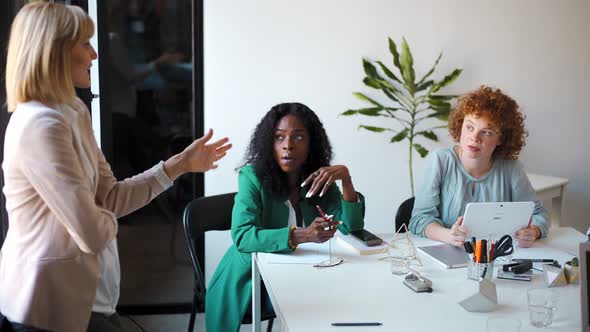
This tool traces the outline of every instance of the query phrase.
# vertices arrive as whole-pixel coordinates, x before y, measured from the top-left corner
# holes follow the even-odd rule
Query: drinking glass
[[[408,268],[409,263],[407,260],[403,259],[397,259],[393,258],[395,259],[391,259],[390,263],[391,265],[391,273],[395,275],[406,275],[409,271],[409,266]]]
[[[405,275],[409,272],[410,256],[410,250],[408,245],[404,243],[396,243],[388,248],[388,259],[390,260],[391,270],[392,274],[397,275]]]
[[[519,332],[521,327],[521,323],[519,319],[504,317],[490,317],[487,321],[487,332]]]
[[[527,291],[527,300],[531,325],[538,327],[546,327],[552,324],[553,316],[556,309],[558,298],[558,294],[554,291],[548,288],[532,288]]]

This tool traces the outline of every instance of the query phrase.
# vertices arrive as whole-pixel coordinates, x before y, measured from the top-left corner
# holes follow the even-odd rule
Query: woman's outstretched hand
[[[188,172],[205,172],[218,167],[217,162],[226,156],[227,152],[232,146],[227,137],[223,138],[208,144],[213,135],[213,130],[209,128],[209,131],[202,137],[194,141],[180,153],[167,160],[164,165],[164,170],[171,180],[175,180],[179,176]]]

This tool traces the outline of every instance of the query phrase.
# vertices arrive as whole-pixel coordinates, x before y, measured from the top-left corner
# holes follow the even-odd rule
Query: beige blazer
[[[4,191],[9,220],[9,230],[0,254],[0,310],[9,320],[53,331],[86,331],[95,295],[99,270],[97,256],[117,234],[117,218],[145,205],[164,190],[152,169],[121,182],[116,180],[94,138],[88,110],[78,98],[72,104],[51,108],[36,102],[19,104],[6,129],[3,169],[5,178]]]

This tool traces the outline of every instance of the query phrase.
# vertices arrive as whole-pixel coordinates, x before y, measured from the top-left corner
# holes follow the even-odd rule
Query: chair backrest
[[[411,218],[413,208],[415,199],[416,198],[412,197],[403,202],[399,207],[396,214],[395,219],[395,231],[397,231],[404,223],[407,227]],[[403,228],[400,232],[406,232]]]
[[[200,304],[204,304],[205,296],[205,280],[196,251],[196,242],[204,236],[205,232],[213,230],[227,230],[231,229],[232,211],[236,192],[218,195],[198,198],[192,201],[185,207],[183,215],[183,222],[185,238],[187,243],[195,277],[195,293]]]
[[[13,332],[14,330],[14,328],[11,322],[5,317],[4,317],[2,313],[0,313],[0,332]]]

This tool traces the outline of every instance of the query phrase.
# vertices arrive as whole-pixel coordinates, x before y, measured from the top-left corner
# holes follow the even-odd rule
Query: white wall
[[[394,213],[400,203],[410,195],[407,165],[407,144],[390,144],[385,135],[355,130],[362,118],[338,117],[339,112],[365,105],[352,95],[352,91],[363,91],[384,101],[377,92],[363,85],[362,57],[392,63],[386,43],[388,35],[398,42],[405,36],[413,52],[417,76],[422,75],[432,64],[441,50],[445,52],[437,70],[439,78],[458,66],[465,71],[445,93],[463,93],[484,84],[500,88],[516,100],[527,117],[526,124],[530,134],[521,158],[530,172],[569,178],[562,224],[586,230],[590,213],[590,154],[587,146],[590,130],[590,113],[587,96],[590,89],[590,21],[590,0],[520,0],[484,1],[460,0],[308,0],[288,1],[266,0],[206,0],[205,5],[205,125],[217,129],[217,135],[229,135],[235,146],[220,169],[206,174],[206,195],[237,191],[237,177],[234,168],[240,165],[251,132],[262,116],[275,104],[288,101],[298,101],[307,104],[320,116],[330,137],[336,156],[334,162],[346,164],[350,169],[355,185],[367,198],[366,227],[376,232],[392,231]],[[207,238],[207,276],[211,275],[215,265],[230,241],[226,235]],[[445,139],[437,144],[422,142],[430,149],[446,146],[451,143],[445,130],[437,132]],[[418,156],[414,168],[418,183],[424,163]]]

